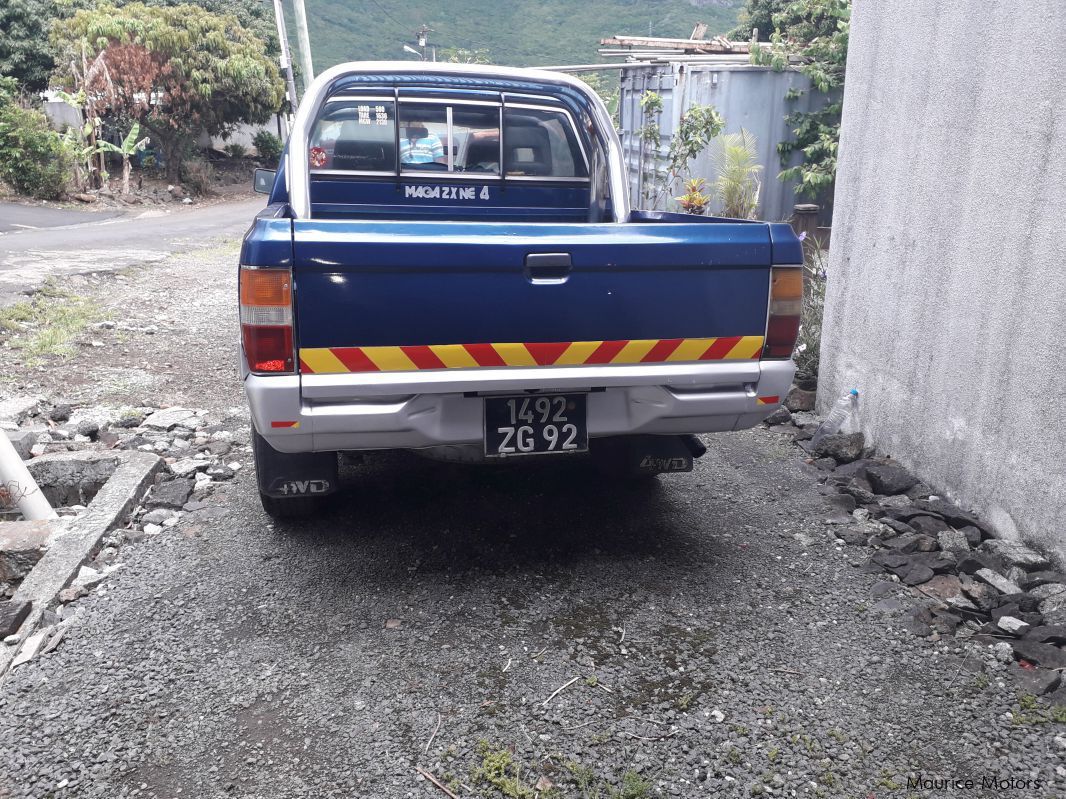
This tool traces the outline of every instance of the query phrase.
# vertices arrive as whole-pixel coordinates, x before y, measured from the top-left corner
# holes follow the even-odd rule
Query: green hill
[[[726,32],[735,25],[742,0],[445,0],[408,0],[305,0],[316,72],[343,61],[374,59],[414,59],[403,51],[403,44],[414,44],[416,30],[424,24],[431,28],[429,43],[440,48],[484,49],[493,63],[527,66],[598,62],[598,39],[616,34],[688,37],[697,21],[707,22],[709,35]],[[290,36],[295,42],[295,31],[290,28]]]

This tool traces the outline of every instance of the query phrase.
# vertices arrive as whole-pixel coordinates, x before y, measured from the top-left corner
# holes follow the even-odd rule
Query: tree
[[[121,192],[124,196],[129,194],[129,181],[131,169],[131,157],[138,152],[143,151],[149,142],[149,136],[139,140],[140,124],[135,122],[126,136],[118,146],[107,141],[100,141],[99,146],[105,152],[109,152],[120,156],[122,160],[122,175]]]
[[[149,131],[164,153],[168,179],[178,180],[181,161],[198,134],[224,135],[240,122],[263,123],[281,106],[284,88],[277,68],[267,56],[263,42],[247,31],[233,15],[217,15],[194,5],[156,6],[134,3],[120,7],[107,4],[76,12],[70,19],[59,21],[53,26],[53,40],[64,55],[63,64],[74,63],[83,42],[87,44],[91,57],[100,52],[107,66],[115,97],[108,115],[123,124],[137,122]],[[70,66],[59,69],[58,76],[68,82],[72,78]]]
[[[51,17],[51,3],[46,0],[3,0],[0,4],[0,75],[15,77],[25,91],[38,92],[46,88],[49,75],[54,67],[53,55],[45,45],[48,27]]]
[[[754,29],[758,29],[758,41],[769,42],[775,29],[773,15],[781,11],[792,0],[747,0],[745,6],[741,9],[737,26],[727,34],[728,38],[734,41],[750,41]]]
[[[795,139],[778,146],[784,164],[794,151],[802,154],[804,160],[800,165],[784,169],[779,175],[780,180],[799,180],[799,193],[814,197],[831,188],[834,183],[850,22],[851,0],[787,0],[772,15],[774,30],[769,48],[753,51],[752,62],[783,70],[797,59],[801,73],[808,76],[816,89],[830,96],[831,100],[818,111],[790,113],[786,119],[793,128]],[[797,99],[803,92],[794,92],[789,99]]]

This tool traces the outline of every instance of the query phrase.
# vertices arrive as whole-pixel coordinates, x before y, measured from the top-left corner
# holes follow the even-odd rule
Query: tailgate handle
[[[525,273],[531,283],[543,285],[558,285],[566,282],[570,274],[572,264],[570,253],[536,253],[527,255],[525,261]]]

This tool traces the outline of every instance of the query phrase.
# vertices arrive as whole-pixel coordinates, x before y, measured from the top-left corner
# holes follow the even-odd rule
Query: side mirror
[[[256,193],[270,194],[274,185],[276,174],[276,170],[258,168],[254,170],[254,177],[253,188]]]

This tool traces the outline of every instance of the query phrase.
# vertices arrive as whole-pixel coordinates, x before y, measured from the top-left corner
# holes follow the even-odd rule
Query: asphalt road
[[[296,798],[444,797],[417,769],[424,769],[461,797],[828,797],[941,796],[944,791],[907,790],[907,778],[974,779],[976,786],[950,795],[1062,797],[1054,729],[1028,721],[1028,710],[988,648],[952,639],[919,639],[904,630],[902,610],[916,600],[905,588],[882,583],[861,569],[869,552],[837,544],[812,470],[780,432],[761,430],[705,438],[710,450],[693,471],[641,487],[602,481],[581,463],[531,462],[499,469],[442,464],[389,453],[344,468],[345,492],[321,518],[280,526],[263,514],[247,467],[172,529],[120,549],[121,570],[77,606],[79,614],[57,649],[7,675],[0,688],[0,797]],[[104,344],[42,370],[16,368],[9,389],[114,406],[152,400],[208,408],[212,419],[245,443],[249,432],[234,371],[236,243],[166,259],[92,295],[130,329],[93,332]],[[1024,790],[981,787],[984,779],[1044,780]],[[146,318],[170,319],[151,335],[135,332]],[[248,464],[247,448],[237,447],[230,457]]]
[[[266,203],[263,197],[201,206],[165,208],[154,207],[113,218],[106,213],[87,213],[4,204],[0,211],[10,219],[24,219],[39,229],[22,228],[0,235],[0,305],[13,296],[35,287],[50,277],[59,279],[74,274],[115,271],[139,264],[160,261],[173,253],[216,244],[222,239],[230,240],[243,234],[257,210]],[[36,224],[48,221],[56,225]]]
[[[102,221],[121,215],[122,211],[84,211],[29,205],[18,203],[0,202],[0,235],[11,232],[68,226]]]

